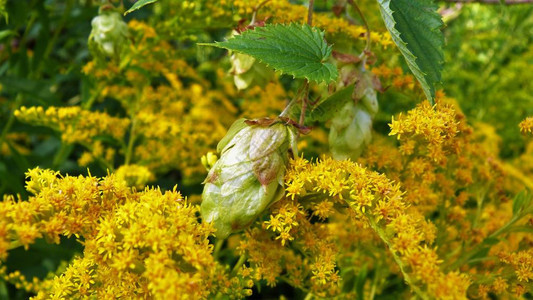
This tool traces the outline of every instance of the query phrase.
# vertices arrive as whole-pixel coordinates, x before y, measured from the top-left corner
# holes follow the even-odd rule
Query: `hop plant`
[[[122,17],[118,12],[110,11],[102,11],[99,15],[94,18],[91,23],[92,27],[92,30],[89,37],[89,49],[94,56],[98,58],[110,57],[114,58],[119,57],[127,41],[128,33],[128,29],[127,24],[123,21]]]
[[[339,89],[355,82],[355,88],[350,100],[345,104],[337,115],[332,120],[329,136],[330,151],[335,159],[340,160],[349,158],[355,160],[360,156],[363,150],[372,140],[372,121],[378,110],[378,104],[376,92],[373,86],[371,74],[357,70],[353,65],[348,65],[341,69],[340,83],[338,85]]]
[[[231,127],[226,135],[218,145],[217,150],[220,154],[220,158],[213,166],[204,182],[205,184],[202,196],[201,213],[204,220],[213,223],[219,238],[225,238],[233,232],[240,230],[248,226],[272,204],[281,198],[284,192],[283,181],[285,171],[289,158],[289,151],[296,151],[296,135],[293,128],[278,120],[265,119],[254,121],[239,119]]]

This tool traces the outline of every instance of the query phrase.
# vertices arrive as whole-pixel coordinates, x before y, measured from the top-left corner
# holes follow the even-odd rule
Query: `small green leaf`
[[[472,263],[475,262],[480,259],[483,258],[487,257],[488,254],[490,250],[490,247],[485,247],[483,248],[482,248],[471,256],[468,261],[468,263]]]
[[[18,33],[12,30],[3,30],[1,31],[0,32],[0,41],[2,41],[6,38],[10,37],[11,36],[16,36],[17,34]]]
[[[308,25],[300,25],[292,23],[288,25],[281,24],[269,25],[262,27],[257,27],[253,30],[248,30],[223,42],[209,43],[202,43],[197,45],[207,45],[222,48],[249,55],[257,59],[271,67],[285,74],[291,75],[296,78],[305,78],[311,81],[322,82],[328,82],[336,80],[338,74],[336,66],[326,61],[331,54],[332,49],[325,41],[323,32]]]
[[[500,242],[500,239],[499,239],[495,237],[490,237],[483,240],[484,245],[485,244],[491,246],[496,244]]]
[[[509,232],[521,232],[533,234],[533,227],[527,226],[512,226],[506,231]]]
[[[513,200],[512,211],[514,216],[515,215],[521,210],[521,209],[524,205],[526,201],[527,196],[525,192],[523,191],[522,191],[516,195]]]
[[[129,9],[123,14],[126,15],[147,5],[155,2],[159,0],[139,0]]]
[[[306,117],[306,121],[311,122],[316,122],[314,121],[323,122],[327,121],[337,114],[345,104],[349,101],[353,101],[352,96],[354,89],[355,85],[351,85],[336,92],[332,95],[323,101],[309,113]]]
[[[432,0],[378,0],[383,20],[395,43],[406,60],[407,64],[420,83],[428,100],[433,103],[435,95],[435,84],[441,81],[441,75],[443,60],[443,53],[444,37],[441,31],[443,24],[441,17],[436,11],[438,6],[434,4]]]

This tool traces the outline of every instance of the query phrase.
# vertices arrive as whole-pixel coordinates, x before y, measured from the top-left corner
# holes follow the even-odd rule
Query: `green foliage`
[[[130,9],[129,9],[123,14],[126,15],[143,7],[147,5],[155,2],[159,0],[140,0],[136,2],[135,3]]]
[[[457,99],[470,120],[490,124],[501,138],[501,156],[507,158],[517,156],[525,150],[525,140],[516,129],[517,124],[528,116],[533,115],[533,73],[531,69],[533,62],[533,35],[530,30],[533,26],[533,6],[518,5],[501,7],[495,6],[469,5],[461,9],[460,14],[446,23],[446,59],[447,63],[443,73],[443,82],[447,94]]]
[[[433,4],[432,0],[378,0],[383,19],[387,28],[391,35],[393,40],[403,55],[410,69],[421,84],[423,90],[427,98],[433,102],[435,95],[435,84],[440,82],[443,60],[443,49],[444,39],[441,29],[443,24],[440,16],[436,11],[437,6]]]
[[[0,15],[4,17],[7,22],[8,20],[8,14],[5,7],[6,5],[7,0],[0,0]]]
[[[275,24],[277,25],[267,25],[263,27],[257,27],[253,30],[248,30],[239,35],[236,35],[224,42],[208,43],[198,44],[201,45],[209,45],[218,47],[249,55],[257,59],[282,73],[291,75],[296,78],[305,78],[311,81],[322,82],[328,82],[336,80],[338,73],[336,67],[332,64],[325,61],[330,57],[332,49],[326,42],[324,38],[324,33],[319,30],[308,25],[300,25],[292,23],[288,25]]]
[[[318,105],[312,110],[310,112],[306,118],[307,121],[312,122],[316,121],[319,122],[326,122],[339,112],[348,101],[353,101],[352,96],[354,89],[355,85],[351,85],[336,92],[327,98]]]

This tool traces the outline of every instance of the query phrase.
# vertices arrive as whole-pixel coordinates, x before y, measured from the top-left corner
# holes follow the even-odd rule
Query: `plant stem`
[[[222,247],[225,240],[223,239],[217,239],[213,253],[215,260],[217,260],[220,254],[220,251]]]
[[[431,299],[417,286],[416,286],[410,277],[405,270],[405,267],[399,256],[396,254],[392,248],[392,244],[391,244],[382,228],[380,228],[371,216],[367,216],[371,227],[378,235],[382,241],[386,244],[395,261],[399,267],[405,281],[411,288],[415,294],[422,299],[427,300]]]
[[[304,125],[305,118],[305,114],[307,109],[308,102],[309,88],[309,83],[306,79],[304,90],[304,95],[302,98],[302,107],[299,120],[299,125],[302,126]]]
[[[48,58],[56,43],[59,36],[65,25],[67,21],[71,11],[74,4],[72,0],[68,0],[70,1],[67,1],[66,7],[58,26],[55,31],[52,37],[47,44],[42,58],[37,67],[35,71],[36,74],[40,74],[41,71],[45,61],[47,61]]]
[[[312,26],[313,18],[313,12],[314,4],[314,0],[309,0],[308,13],[307,20],[307,24],[310,26]]]
[[[15,111],[21,105],[23,97],[22,98],[22,93],[18,93],[15,100],[12,111],[10,114],[8,119],[4,126],[0,135],[0,149],[1,149],[6,136],[12,125],[15,120],[14,110]]]
[[[63,141],[61,141],[61,145],[53,160],[52,167],[53,169],[57,169],[61,164],[68,156],[72,150],[74,145],[66,143]]]
[[[366,52],[370,51],[371,41],[371,32],[368,24],[367,21],[359,7],[355,2],[354,0],[350,0],[347,2],[349,2],[359,15],[360,16],[366,30],[366,44],[363,52],[362,55],[366,56],[365,52]]]
[[[372,281],[372,284],[370,292],[369,299],[372,300],[374,299],[378,283],[379,279],[379,269],[380,267],[379,260],[375,267],[375,272],[374,277]]]
[[[242,265],[243,265],[247,258],[245,254],[244,254],[240,256],[239,259],[233,268],[231,272],[231,276],[235,276]]]
[[[259,9],[271,0],[264,0],[264,1],[260,3],[255,7],[252,15],[252,19],[249,25],[251,26],[255,24],[256,20],[257,13]]]
[[[125,157],[125,165],[127,165],[130,163],[133,152],[133,147],[135,140],[135,135],[136,123],[137,123],[135,118],[133,118],[131,127],[129,139],[128,143],[127,150]]]

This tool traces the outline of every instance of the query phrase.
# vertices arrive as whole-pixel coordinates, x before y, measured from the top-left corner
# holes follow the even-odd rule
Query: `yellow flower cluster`
[[[268,19],[274,23],[305,22],[304,16],[307,16],[307,9],[305,6],[294,4],[287,0],[273,0],[266,3],[258,12],[258,20]],[[339,17],[335,17],[332,13],[315,13],[313,25],[324,30],[331,35],[343,35],[349,38],[362,40],[366,40],[366,29],[362,26],[351,24],[345,19]],[[235,1],[219,0],[212,3],[212,11],[217,11],[222,7],[228,7],[233,9],[242,17],[246,17],[250,18],[255,8],[263,1],[261,0],[239,0]],[[388,32],[371,32],[370,36],[372,41],[381,45],[387,47],[393,44],[392,40]]]
[[[127,186],[139,188],[143,188],[149,181],[154,180],[154,176],[147,167],[143,166],[135,165],[124,165],[120,167],[114,172],[118,181],[124,181]]]
[[[439,267],[441,261],[436,253],[436,249],[430,246],[435,238],[435,227],[422,216],[409,210],[408,205],[404,202],[399,186],[388,179],[383,175],[369,171],[359,165],[349,161],[335,161],[329,158],[324,158],[312,164],[300,158],[293,162],[286,176],[287,191],[292,197],[296,197],[301,201],[308,201],[321,196],[328,201],[332,201],[339,204],[347,203],[355,213],[353,217],[364,222],[363,227],[371,227],[379,237],[390,249],[392,255],[405,279],[419,296],[430,296],[439,299],[461,299],[465,297],[466,291],[470,283],[466,275],[455,272],[444,273]],[[425,291],[419,289],[420,284],[426,287]]]
[[[532,133],[533,131],[533,117],[529,117],[525,119],[519,124],[520,130],[521,132],[525,134],[528,133]]]
[[[241,271],[256,280],[264,279],[269,286],[274,286],[281,280],[303,290],[307,290],[311,293],[320,297],[326,297],[337,295],[340,291],[340,277],[336,268],[336,258],[338,250],[333,241],[333,235],[321,224],[312,224],[305,216],[305,210],[293,200],[285,199],[277,204],[276,213],[271,214],[271,222],[262,223],[262,228],[256,227],[246,232],[238,248],[241,254],[246,256],[250,267],[244,267]],[[295,251],[294,247],[289,247],[288,242],[297,246],[300,251]],[[273,239],[267,228],[267,226],[277,237]],[[293,225],[292,230],[278,231],[285,229]],[[276,241],[281,238],[281,243]],[[296,212],[295,216],[289,217]]]
[[[28,281],[18,272],[7,274],[4,266],[1,272],[6,279],[29,291],[39,292],[35,299],[57,299],[90,297],[107,298],[111,297],[174,299],[186,297],[193,299],[204,298],[219,291],[240,297],[249,294],[249,290],[242,288],[247,284],[236,278],[230,279],[224,268],[217,263],[211,254],[213,247],[207,238],[214,232],[210,224],[197,222],[198,207],[190,204],[175,190],[164,192],[158,189],[148,189],[138,192],[127,187],[124,181],[112,175],[102,178],[61,176],[56,172],[36,168],[28,172],[27,190],[35,194],[26,201],[16,201],[11,197],[6,197],[0,207],[0,259],[5,260],[9,249],[22,245],[27,249],[38,238],[46,238],[49,242],[60,243],[60,236],[76,235],[84,246],[83,255],[74,258],[63,273],[49,279]]]
[[[530,249],[513,253],[508,254],[503,252],[499,254],[500,259],[503,263],[508,264],[512,266],[519,281],[529,283],[527,282],[533,281],[533,249]]]
[[[413,90],[415,87],[415,80],[411,74],[404,74],[403,70],[400,67],[390,68],[384,64],[373,68],[372,68],[371,72],[382,79],[384,85],[391,85],[397,89],[404,89]]]
[[[516,167],[500,161],[497,156],[498,148],[492,128],[485,124],[475,124],[476,131],[466,123],[465,116],[452,104],[454,99],[446,98],[442,92],[437,92],[437,104],[432,107],[426,102],[419,105],[405,115],[400,115],[391,122],[391,135],[396,135],[400,141],[399,148],[389,141],[379,137],[359,161],[368,167],[379,170],[401,183],[405,192],[403,199],[410,205],[409,210],[412,214],[434,218],[434,223],[430,224],[429,232],[439,247],[438,252],[442,254],[447,253],[446,261],[442,263],[444,270],[460,270],[472,274],[472,289],[478,288],[480,296],[490,291],[502,296],[519,295],[524,286],[517,277],[510,276],[505,267],[495,256],[505,257],[513,253],[520,253],[531,240],[526,233],[506,231],[516,222],[516,226],[528,226],[527,212],[519,215],[507,195],[514,194],[530,184],[524,172],[528,172],[527,153],[524,158],[517,161]],[[402,239],[402,235],[410,235],[407,230],[400,235],[396,236],[394,240],[407,248],[412,239]],[[478,262],[473,258],[476,254],[484,257]],[[485,257],[479,252],[483,250],[488,252]],[[501,280],[496,280],[496,276],[502,276]],[[513,185],[507,184],[512,179]]]
[[[457,147],[455,137],[459,131],[458,124],[455,118],[455,113],[452,107],[448,105],[441,105],[438,110],[433,107],[427,102],[423,102],[417,109],[409,111],[405,117],[401,113],[396,121],[393,117],[390,125],[391,129],[389,135],[397,135],[398,139],[401,139],[403,134],[405,139],[409,139],[420,138],[427,141],[427,148],[428,156],[438,163],[443,165],[446,164],[447,155],[447,149],[453,149]],[[415,145],[404,144],[402,149],[404,153],[410,153]]]
[[[65,107],[50,107],[46,109],[42,107],[30,107],[28,108],[23,106],[15,112],[15,116],[20,120],[32,124],[50,127],[60,132],[62,140],[66,143],[71,143],[94,144],[94,137],[103,136],[109,136],[117,140],[122,140],[129,125],[129,120],[121,118],[114,117],[102,112],[95,112],[84,110],[79,106]]]

